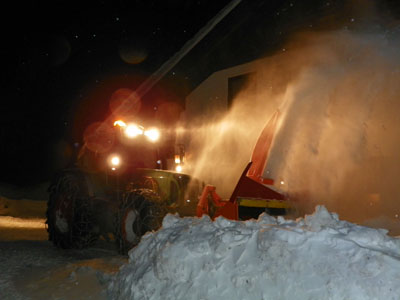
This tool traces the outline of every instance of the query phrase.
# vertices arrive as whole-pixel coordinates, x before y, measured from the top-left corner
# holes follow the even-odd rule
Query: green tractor
[[[73,166],[63,170],[56,175],[49,188],[49,196],[47,214],[47,227],[49,238],[57,247],[66,248],[83,248],[91,245],[101,237],[107,240],[115,240],[121,253],[125,253],[137,244],[146,232],[156,230],[160,227],[164,216],[168,213],[177,213],[182,216],[195,216],[198,198],[203,188],[203,184],[180,172],[162,169],[170,161],[170,168],[175,167],[180,170],[183,161],[182,152],[175,158],[160,157],[160,147],[156,141],[160,139],[160,133],[154,128],[147,130],[140,126],[132,124],[127,124],[117,121],[114,127],[103,124],[95,129],[93,133],[85,138],[85,145],[81,151],[77,161]]]

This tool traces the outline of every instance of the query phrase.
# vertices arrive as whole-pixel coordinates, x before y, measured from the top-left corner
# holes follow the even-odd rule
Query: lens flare
[[[147,129],[144,133],[145,136],[150,140],[154,142],[158,140],[160,137],[160,133],[158,129],[154,128],[148,130]]]
[[[139,97],[133,90],[126,88],[122,88],[117,90],[112,94],[109,105],[112,112],[115,116],[129,116],[136,115],[140,111],[141,105],[141,101]]]
[[[87,148],[92,151],[98,153],[105,153],[111,149],[114,144],[115,136],[115,132],[113,128],[109,124],[97,122],[90,125],[85,129],[84,134],[84,141]]]
[[[125,135],[129,138],[134,138],[138,136],[143,134],[143,130],[141,126],[134,124],[128,124],[125,130]]]

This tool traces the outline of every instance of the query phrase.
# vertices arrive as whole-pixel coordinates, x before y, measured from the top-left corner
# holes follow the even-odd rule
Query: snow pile
[[[180,218],[171,214],[165,217],[162,228],[157,232],[146,235],[138,246],[130,251],[128,264],[124,265],[109,285],[109,297],[115,299],[351,299],[399,299],[400,291],[400,239],[392,238],[386,235],[387,231],[365,227],[339,220],[336,214],[328,212],[325,207],[319,206],[314,214],[295,221],[276,218],[263,214],[256,220],[241,222],[219,218],[213,223],[206,215],[202,218]]]

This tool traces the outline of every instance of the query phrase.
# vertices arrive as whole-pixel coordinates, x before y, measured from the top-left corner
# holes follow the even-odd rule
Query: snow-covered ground
[[[64,250],[55,248],[47,239],[47,232],[45,226],[46,199],[47,199],[45,184],[35,188],[21,189],[10,186],[0,185],[0,300],[37,299],[106,299],[106,288],[111,274],[116,273],[121,265],[128,261],[125,257],[118,255],[112,244],[98,242],[93,248],[81,250]]]
[[[2,196],[0,200],[0,299],[312,299],[400,299],[400,239],[388,236],[385,230],[361,226],[341,220],[336,214],[329,212],[322,206],[317,207],[316,213],[294,221],[263,215],[257,220],[245,221],[232,221],[220,218],[213,222],[207,217],[199,218],[181,218],[170,214],[164,219],[163,226],[159,231],[147,234],[139,245],[129,252],[129,259],[118,255],[115,250],[100,243],[89,249],[81,250],[58,250],[48,241],[44,224],[45,200],[17,200]]]

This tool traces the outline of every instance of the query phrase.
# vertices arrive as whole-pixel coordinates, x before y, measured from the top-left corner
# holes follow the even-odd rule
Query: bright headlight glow
[[[134,138],[138,136],[139,135],[143,134],[143,129],[139,126],[135,124],[130,124],[126,127],[125,131],[125,135],[129,138]]]
[[[144,134],[147,137],[152,141],[153,141],[153,142],[158,140],[160,136],[160,134],[159,130],[155,128],[151,128],[151,129],[145,131]]]
[[[113,156],[112,158],[111,156],[110,162],[113,167],[119,166],[121,162],[120,158],[117,156]]]
[[[176,172],[181,173],[183,169],[181,165],[177,165],[176,168]]]

